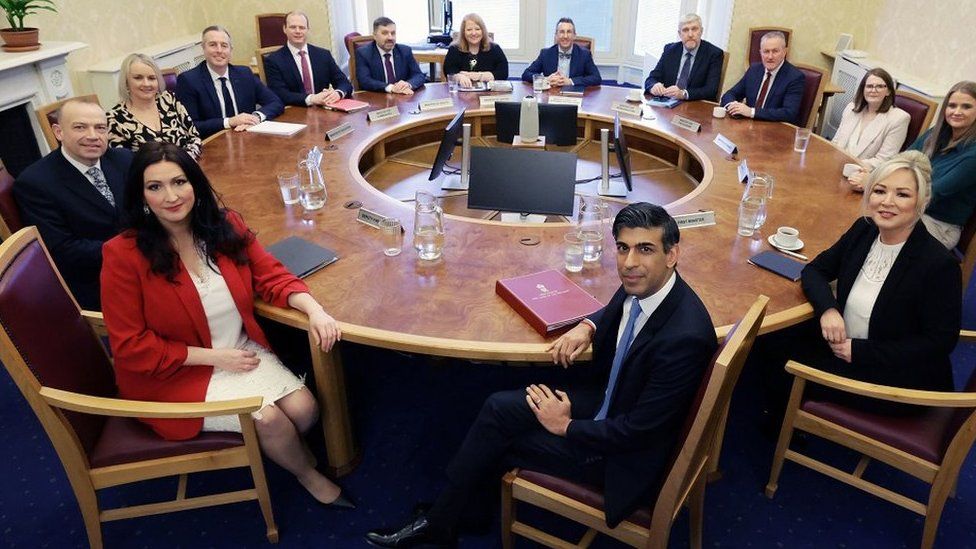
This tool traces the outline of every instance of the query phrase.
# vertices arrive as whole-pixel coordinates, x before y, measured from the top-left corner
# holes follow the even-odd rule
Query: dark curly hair
[[[184,150],[170,143],[152,142],[143,145],[133,159],[126,182],[121,215],[124,232],[134,237],[138,248],[150,263],[152,272],[165,277],[168,281],[173,282],[179,269],[178,255],[171,242],[169,234],[151,211],[147,212],[144,196],[144,173],[149,166],[166,161],[176,163],[185,174],[194,191],[195,201],[190,214],[190,226],[195,241],[199,243],[212,264],[216,264],[217,254],[228,257],[238,264],[248,263],[246,248],[254,236],[250,231],[240,234],[227,218],[228,213],[200,167]]]

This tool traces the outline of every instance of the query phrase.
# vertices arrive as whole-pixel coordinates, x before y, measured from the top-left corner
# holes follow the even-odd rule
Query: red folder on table
[[[348,113],[357,112],[369,108],[369,103],[351,99],[345,98],[324,106],[325,109]]]
[[[548,336],[562,329],[573,325],[586,316],[602,308],[602,304],[563,274],[554,269],[507,279],[501,279],[496,282],[496,293],[523,317],[541,335]]]

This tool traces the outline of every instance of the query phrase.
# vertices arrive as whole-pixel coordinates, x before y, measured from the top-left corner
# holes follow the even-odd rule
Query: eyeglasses
[[[874,91],[883,90],[889,87],[885,84],[867,84],[869,85],[865,85],[865,90],[870,90]]]

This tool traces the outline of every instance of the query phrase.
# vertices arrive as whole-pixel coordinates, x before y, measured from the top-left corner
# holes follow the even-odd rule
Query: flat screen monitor
[[[447,126],[441,140],[435,160],[429,177],[429,181],[435,180],[443,171],[447,162],[453,153],[455,147],[462,136],[463,127],[464,109],[455,116]]]
[[[573,153],[542,151],[516,148],[472,147],[471,152],[471,168],[468,197],[468,207],[472,209],[491,210],[520,213],[572,216],[574,206],[574,199],[577,155]]]
[[[616,113],[614,121],[614,147],[621,174],[628,191],[632,191],[631,160],[624,132],[620,122],[619,113]]]
[[[547,144],[559,146],[572,146],[576,144],[577,136],[577,106],[568,104],[539,104],[539,134],[545,136]],[[498,141],[505,143],[512,143],[514,136],[519,133],[521,102],[495,102],[496,133]]]

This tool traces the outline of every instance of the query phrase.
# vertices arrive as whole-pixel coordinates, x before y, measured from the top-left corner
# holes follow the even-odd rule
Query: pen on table
[[[804,261],[808,261],[809,259],[808,257],[802,254],[797,253],[779,248],[774,248],[779,252],[793,257]]]

